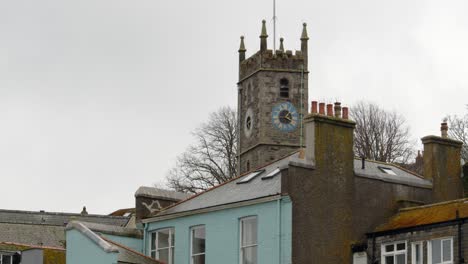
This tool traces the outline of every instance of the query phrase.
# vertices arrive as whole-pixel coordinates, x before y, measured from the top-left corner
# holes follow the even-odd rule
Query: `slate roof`
[[[354,169],[355,175],[363,177],[370,178],[387,182],[403,184],[419,187],[426,188],[432,188],[432,182],[425,179],[422,176],[393,164],[369,160],[365,160],[365,169],[362,169],[362,160],[357,158],[354,161]],[[380,168],[390,168],[396,175],[387,174]]]
[[[379,232],[407,228],[419,226],[444,222],[455,220],[457,212],[458,211],[460,218],[468,218],[468,199],[461,199],[422,206],[401,209],[396,215],[391,218],[385,223],[376,228],[375,232]]]
[[[172,191],[164,189],[155,188],[155,187],[154,187],[143,186],[139,187],[135,194],[135,197],[142,196],[152,198],[160,198],[168,200],[178,201],[186,199],[192,195],[189,194]]]
[[[38,245],[65,248],[65,227],[68,222],[75,220],[104,224],[114,226],[125,226],[130,217],[98,215],[85,215],[69,213],[37,212],[29,211],[7,210],[0,210],[0,242],[10,242],[34,245]]]
[[[301,163],[306,164],[305,160],[299,158],[301,152],[297,151],[293,153],[261,168],[262,172],[256,177],[247,183],[241,185],[237,183],[250,176],[249,172],[230,181],[193,196],[170,207],[152,216],[163,216],[217,206],[247,201],[281,194],[281,173],[269,179],[261,179],[277,168],[287,168],[290,163]],[[432,183],[421,176],[392,164],[368,160],[365,161],[366,168],[362,169],[361,159],[355,157],[354,164],[355,177],[362,177],[394,183],[409,185],[424,188],[432,188]],[[387,174],[380,167],[391,169],[396,175]]]
[[[30,224],[42,225],[46,225],[65,226],[69,222],[73,220],[106,224],[110,225],[123,226],[129,221],[129,217],[119,216],[95,215],[90,214],[86,215],[79,214],[73,213],[66,213],[35,211],[4,210],[0,210],[0,223]]]

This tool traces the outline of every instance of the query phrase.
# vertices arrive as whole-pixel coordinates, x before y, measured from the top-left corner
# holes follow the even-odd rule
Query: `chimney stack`
[[[327,116],[328,116],[332,117],[333,115],[333,104],[327,104]]]
[[[324,115],[325,115],[325,103],[319,103],[319,114]]]
[[[346,120],[349,119],[349,109],[348,107],[344,107],[343,106],[342,111],[343,109],[342,118]]]
[[[311,104],[311,112],[312,114],[316,114],[317,112],[317,101],[312,101]]]
[[[448,128],[449,130],[447,122],[444,120],[441,124],[441,137],[446,138],[448,138]]]
[[[302,217],[310,223],[318,222],[307,230],[316,237],[322,237],[326,236],[334,238],[331,246],[327,246],[325,250],[315,249],[306,249],[309,254],[312,250],[314,255],[318,255],[323,259],[322,263],[349,263],[348,259],[332,256],[327,251],[332,249],[349,250],[349,242],[354,238],[353,215],[353,206],[355,182],[354,169],[353,135],[355,122],[333,115],[333,104],[328,104],[328,115],[310,114],[304,119],[305,135],[305,162],[314,167],[307,173],[298,173],[303,174],[302,178],[289,180],[287,187],[309,193],[300,195],[304,203],[314,209],[311,215]],[[323,229],[324,224],[341,227],[337,229]],[[337,206],[322,206],[326,203],[331,201]]]
[[[463,143],[448,137],[448,126],[446,122],[441,123],[441,136],[427,136],[421,139],[424,146],[423,165],[423,174],[425,178],[432,181],[433,185],[433,202],[439,202],[462,198],[463,196],[463,186],[461,178],[461,150]]]
[[[335,102],[334,107],[335,115],[335,117],[340,118],[341,118],[341,112],[342,108],[341,107],[341,103],[339,102]]]

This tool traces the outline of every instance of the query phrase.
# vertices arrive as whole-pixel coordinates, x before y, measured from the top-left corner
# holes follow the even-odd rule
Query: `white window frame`
[[[193,264],[193,258],[196,256],[205,255],[205,261],[206,259],[206,229],[205,225],[198,225],[190,228],[190,263]],[[202,253],[198,253],[194,254],[193,251],[193,231],[197,229],[201,229],[202,227],[205,231],[205,251]]]
[[[453,264],[454,262],[454,254],[453,241],[453,237],[442,237],[440,238],[436,238],[429,240],[427,244],[428,264],[433,264],[432,257],[432,241],[437,240],[441,240],[441,262],[437,264]],[[451,248],[451,260],[443,262],[443,242],[445,240],[450,240]]]
[[[151,232],[150,235],[150,241],[151,239],[150,248],[150,256],[154,255],[151,253],[155,252],[155,258],[159,260],[159,252],[160,250],[169,249],[168,254],[169,260],[167,264],[172,264],[175,262],[172,258],[173,253],[175,246],[175,245],[172,244],[172,240],[174,240],[174,244],[175,244],[175,233],[175,228],[173,227],[168,227],[166,228],[158,229]],[[168,247],[160,248],[158,248],[158,237],[160,232],[166,231],[169,230],[169,236]],[[155,237],[154,241],[152,238],[152,234],[155,233]],[[152,248],[152,243],[154,243],[154,250]]]
[[[255,247],[258,254],[258,217],[256,216],[247,216],[249,217],[244,217],[239,219],[239,258],[240,264],[243,264],[243,254],[242,254],[244,249],[247,248]],[[242,245],[243,237],[242,238],[243,230],[243,221],[248,220],[252,220],[250,219],[255,219],[257,224],[256,233],[257,231],[257,243],[250,245]]]
[[[389,242],[381,245],[381,263],[383,264],[387,264],[386,261],[385,257],[388,256],[393,256],[398,255],[402,253],[404,253],[405,259],[405,264],[407,263],[408,245],[407,241],[397,241],[393,242]],[[388,253],[385,251],[385,247],[393,244],[394,246],[394,251],[390,252],[392,253]],[[403,243],[405,244],[405,250],[397,250],[397,244],[400,244]],[[393,259],[396,260],[396,258]]]
[[[418,245],[420,246],[420,250],[419,254],[421,258],[421,263],[424,263],[424,256],[423,251],[424,253],[423,246],[423,241],[418,241],[416,242],[412,242],[411,245],[411,262],[412,264],[416,264],[416,246]]]
[[[0,264],[13,264],[13,255],[6,254],[0,253]],[[3,256],[10,256],[10,263],[3,263]]]

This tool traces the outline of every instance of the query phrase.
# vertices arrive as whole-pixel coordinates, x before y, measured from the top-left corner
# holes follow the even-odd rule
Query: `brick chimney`
[[[463,186],[461,176],[461,154],[462,142],[452,139],[448,137],[448,124],[444,121],[441,125],[441,136],[426,136],[421,139],[424,146],[423,165],[423,173],[425,178],[433,182],[433,202],[439,202],[462,198],[463,196]]]

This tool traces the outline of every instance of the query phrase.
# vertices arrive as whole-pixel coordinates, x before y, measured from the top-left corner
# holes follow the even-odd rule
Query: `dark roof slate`
[[[65,226],[69,222],[73,220],[86,222],[90,222],[106,224],[120,226],[125,226],[129,219],[129,217],[119,216],[95,215],[90,214],[86,215],[70,213],[65,213],[34,211],[5,210],[4,210],[0,210],[0,223],[32,224],[39,225],[46,225]]]
[[[247,183],[237,184],[251,174],[249,173],[242,175],[237,178],[182,201],[153,216],[157,217],[206,208],[235,203],[281,194],[281,173],[269,179],[261,179],[278,168],[286,169],[290,164],[301,164],[308,165],[307,162],[300,157],[300,152],[297,151],[287,156],[261,168],[262,172]],[[366,167],[362,170],[362,160],[355,157],[354,164],[354,170],[355,176],[394,183],[414,186],[422,188],[432,188],[432,182],[425,179],[421,176],[393,164],[367,160],[365,162]],[[396,175],[388,174],[381,170],[381,167],[390,168]]]

